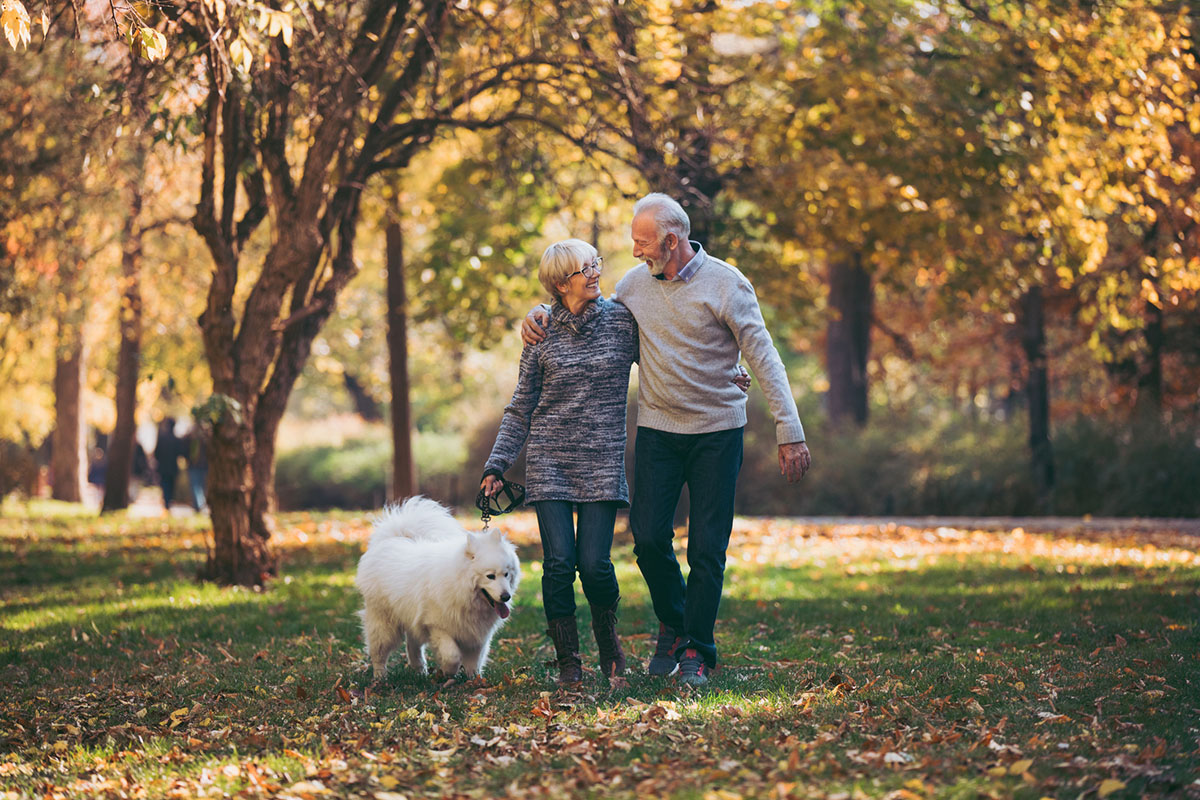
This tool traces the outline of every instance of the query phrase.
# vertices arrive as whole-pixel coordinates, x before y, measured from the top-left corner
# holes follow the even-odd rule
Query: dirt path
[[[1051,517],[815,517],[797,518],[798,522],[822,527],[848,525],[883,527],[895,526],[922,529],[948,528],[991,531],[1021,528],[1030,533],[1108,533],[1119,534],[1169,532],[1200,536],[1200,519]]]

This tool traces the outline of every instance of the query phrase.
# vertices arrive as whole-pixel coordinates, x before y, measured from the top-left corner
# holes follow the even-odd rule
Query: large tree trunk
[[[873,288],[870,276],[862,266],[860,258],[856,253],[851,259],[835,258],[829,262],[829,300],[830,318],[827,328],[827,368],[829,380],[828,406],[831,419],[835,422],[851,421],[862,426],[868,419],[868,390],[867,369],[873,308]]]
[[[135,448],[137,391],[140,375],[140,358],[143,329],[140,265],[142,246],[142,232],[139,222],[144,196],[145,149],[136,145],[137,149],[132,178],[129,183],[130,209],[124,224],[122,243],[122,276],[123,288],[119,324],[120,338],[115,396],[116,404],[116,421],[109,443],[102,513],[128,508],[130,500],[129,489]]]
[[[1049,433],[1049,388],[1043,294],[1040,286],[1033,286],[1022,295],[1018,302],[1022,344],[1027,364],[1026,380],[1029,420],[1029,440],[1033,481],[1041,513],[1052,511],[1052,494],[1055,480],[1053,451]]]
[[[55,374],[55,402],[56,424],[51,455],[52,495],[54,499],[70,502],[83,502],[83,486],[86,480],[86,434],[85,421],[82,411],[82,393],[84,385],[85,346],[81,329],[76,326],[64,326],[60,331],[60,351]]]
[[[407,307],[402,230],[399,222],[393,221],[388,224],[386,232],[387,250],[387,337],[392,404],[393,470],[392,499],[397,501],[416,494],[416,477],[412,446],[407,353]]]
[[[224,584],[251,586],[261,585],[278,572],[278,558],[269,543],[269,536],[263,537],[251,527],[251,462],[254,449],[254,436],[251,424],[238,414],[224,413],[214,428],[213,442],[209,454],[208,500],[214,527],[214,548],[201,572],[201,578]]]
[[[278,571],[267,516],[272,504],[276,437],[287,399],[310,351],[312,340],[335,307],[339,293],[356,272],[353,243],[362,191],[373,174],[406,168],[413,155],[430,141],[439,123],[429,120],[399,122],[436,58],[451,5],[445,0],[428,0],[417,15],[407,5],[369,0],[347,37],[337,72],[319,84],[320,96],[304,113],[312,112],[302,164],[290,162],[294,107],[309,95],[299,90],[290,50],[277,39],[252,101],[243,96],[240,82],[229,79],[227,54],[217,44],[207,45],[208,95],[200,115],[204,125],[200,193],[193,224],[213,255],[214,271],[200,324],[214,392],[202,411],[214,430],[209,477],[214,546],[203,575],[222,583],[259,584]],[[277,223],[270,248],[247,293],[239,292],[239,264],[249,237],[269,213]],[[396,65],[396,52],[412,30],[422,31],[404,50],[404,64]],[[189,31],[203,42],[211,35],[205,27]]]

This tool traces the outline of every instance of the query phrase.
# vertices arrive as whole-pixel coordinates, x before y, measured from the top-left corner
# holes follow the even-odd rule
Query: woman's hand
[[[489,498],[494,497],[500,492],[503,486],[502,480],[496,476],[488,474],[481,483],[481,488]]]

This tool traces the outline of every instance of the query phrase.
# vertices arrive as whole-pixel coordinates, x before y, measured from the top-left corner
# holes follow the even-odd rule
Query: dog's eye
[[[494,580],[495,578],[495,574],[493,573],[489,573],[486,577],[490,580]]]

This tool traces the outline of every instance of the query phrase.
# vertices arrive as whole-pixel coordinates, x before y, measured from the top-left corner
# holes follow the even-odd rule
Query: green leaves
[[[219,393],[212,395],[192,409],[192,415],[199,422],[214,426],[226,419],[232,420],[233,424],[240,425],[243,420],[243,413],[241,404],[234,398]]]
[[[167,40],[164,34],[154,28],[144,27],[137,30],[130,28],[130,44],[132,52],[137,56],[152,62],[161,61],[167,54]]]

